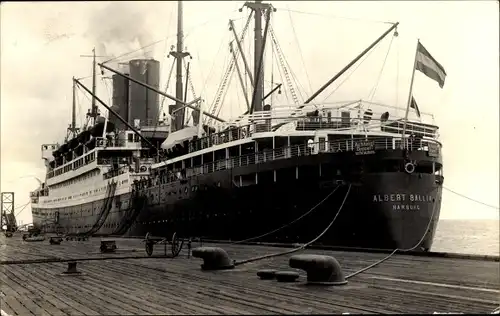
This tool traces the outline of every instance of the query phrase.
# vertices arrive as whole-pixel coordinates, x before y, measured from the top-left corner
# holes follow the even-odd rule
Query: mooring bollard
[[[217,270],[234,269],[234,263],[230,259],[227,253],[224,249],[217,247],[199,247],[194,249],[193,250],[193,257],[201,258],[205,261],[201,266],[202,270]]]
[[[274,275],[277,281],[280,282],[294,282],[299,278],[299,274],[297,272],[291,271],[276,271]]]
[[[50,237],[49,243],[52,245],[60,245],[63,239],[61,238],[63,237]]]
[[[275,278],[275,275],[277,271],[272,269],[262,269],[264,270],[259,270],[257,273],[257,275],[260,279],[265,280],[271,280]]]
[[[67,271],[62,272],[61,275],[79,275],[83,274],[81,272],[77,270],[77,262],[75,261],[72,261],[68,262],[68,267]]]
[[[101,244],[100,249],[101,253],[106,253],[115,252],[117,248],[116,246],[116,242],[113,240],[109,240],[105,241],[101,240]]]
[[[326,285],[332,286],[337,285],[343,285],[347,284],[347,281],[339,263],[334,257],[322,255],[304,254],[292,256],[289,260],[289,267],[301,269],[307,272],[307,284]]]

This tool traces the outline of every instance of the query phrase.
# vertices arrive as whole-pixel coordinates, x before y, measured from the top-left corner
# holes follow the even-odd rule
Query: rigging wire
[[[138,52],[162,42],[165,42],[170,39],[176,37],[176,34],[172,34],[162,39],[158,40],[146,45],[134,50],[127,52],[116,57],[114,57],[103,62],[101,63],[103,64],[110,63],[108,62],[114,61],[119,62],[122,58]]]
[[[170,82],[175,64],[176,64],[176,60],[174,58],[168,75],[166,84],[164,89],[165,93],[168,93],[168,89],[170,84]],[[162,99],[159,110],[159,112],[160,114],[163,110],[164,103],[166,99],[166,97],[162,95]]]
[[[389,54],[391,50],[392,44],[395,37],[396,36],[393,36],[390,41],[388,49],[386,54],[381,68],[379,73],[375,84],[370,92],[368,96],[368,98],[370,101],[371,102],[375,95],[377,89],[380,82],[381,76],[385,67]]]
[[[196,52],[196,57],[198,62],[200,63],[198,68],[196,69],[199,69],[202,81],[205,78],[203,72],[203,67],[201,67],[201,62],[200,62],[201,60],[199,55],[199,51],[197,49]]]
[[[203,88],[200,93],[201,94],[202,94],[206,91],[205,90],[207,87],[208,82],[212,75],[213,70],[214,70],[217,60],[218,59],[214,58],[211,68],[207,77],[205,78]],[[216,54],[216,56],[219,56],[219,54],[222,48],[226,38],[225,34],[224,36],[222,36],[220,45],[218,50]]]
[[[109,86],[107,81],[106,81],[107,79],[103,77],[101,77],[102,82],[104,83],[105,89],[108,95],[108,104],[111,104],[112,102],[112,98],[111,91],[112,87]]]
[[[274,55],[272,51],[272,47],[271,48],[271,63],[270,61],[271,67],[271,75],[270,90],[271,92],[275,85],[274,82]],[[271,109],[273,105],[274,93],[270,95],[270,101]],[[268,46],[269,48],[269,44],[266,48],[267,52],[269,51]],[[272,41],[271,44],[272,45]]]
[[[78,107],[78,111],[77,116],[79,117],[79,121],[81,129],[82,131],[84,128],[84,121],[85,115],[82,109],[82,103],[83,103],[81,98],[82,98],[81,94],[78,94],[77,92],[78,98],[77,96],[76,100]],[[78,86],[77,84],[77,90],[76,90],[78,93]]]
[[[399,98],[399,76],[400,70],[399,66],[400,62],[399,63],[400,53],[400,41],[396,41],[396,46],[397,44],[396,51],[397,49],[396,68],[396,83],[395,92],[396,98],[395,96],[396,101],[395,104],[396,108],[398,106]],[[395,113],[398,115],[398,112]]]
[[[300,44],[297,37],[294,25],[292,18],[291,12],[292,11],[288,10],[290,22],[292,27],[293,35],[294,33],[295,40],[297,43],[298,49],[304,69],[308,83],[309,87],[309,91],[312,95],[313,92],[311,83],[310,78],[308,74],[304,59],[303,54],[301,49]],[[288,9],[288,4],[287,7]]]
[[[103,62],[103,64],[109,63],[110,61],[114,61],[121,58],[137,52],[145,49],[146,48],[153,46],[159,43],[167,40],[177,36],[177,34],[172,34],[162,39],[158,40],[134,50],[112,58]],[[212,19],[210,19],[193,27],[187,31],[186,32],[184,38],[185,39],[196,29],[209,23]],[[228,15],[227,13],[219,13],[217,14],[212,16],[212,17],[219,16],[223,14]],[[236,11],[237,10],[233,10],[228,13],[232,13]],[[173,11],[172,9],[171,13],[171,15]]]
[[[275,9],[280,10],[292,12],[302,14],[319,16],[331,18],[336,19],[342,19],[360,21],[374,23],[389,24],[393,24],[392,22],[377,20],[364,19],[360,18],[346,17],[337,16],[311,12],[302,11],[289,9],[289,8],[277,8]]]
[[[376,47],[372,48],[364,57],[356,66],[346,77],[328,96],[327,95],[323,101],[323,103],[335,92],[345,83],[356,70],[362,65],[364,61],[366,61],[371,54],[372,53],[380,46],[377,43]]]
[[[223,80],[226,75],[226,73],[229,73],[230,71],[229,67],[228,67],[231,62],[230,58],[231,59],[232,58],[229,53],[225,58],[223,64],[222,62],[223,67],[219,68],[224,71],[221,72],[219,82],[221,82],[221,84],[217,90],[215,96],[217,96],[217,94],[222,88],[222,84]],[[214,105],[216,105],[216,99],[215,97],[209,108],[210,112],[214,111],[213,110]],[[209,118],[205,118],[206,120],[206,122],[208,122]],[[217,115],[216,113],[213,114]]]
[[[168,89],[173,70],[177,60],[173,59],[169,74],[167,78],[165,89],[164,88],[165,93],[168,93]],[[160,105],[158,115],[162,115],[160,114],[163,113],[163,108],[166,97],[162,95],[162,99]],[[158,125],[159,127],[159,122],[160,118],[158,116],[156,123],[155,122],[155,127],[153,131],[152,137],[153,139],[156,133]],[[169,110],[168,108],[167,111],[169,114],[170,115]],[[171,119],[169,124],[173,124],[172,123]]]
[[[249,86],[252,87],[252,81],[251,83],[249,72],[251,75],[251,71],[247,71],[247,67],[243,67],[245,70],[245,88],[247,92],[251,92],[251,89],[249,89]],[[250,56],[252,55],[251,51],[252,45],[251,46],[252,41],[250,39],[251,35],[249,33],[247,44],[245,55],[246,56]],[[249,58],[249,60],[247,60],[248,65],[248,69],[254,69],[253,64],[253,58]],[[242,43],[242,47],[244,50],[243,44],[245,43]],[[248,94],[250,93],[247,93],[247,98],[249,97]],[[242,28],[243,30],[243,25]]]
[[[286,81],[285,81],[288,86],[291,96],[295,104],[299,106],[299,101],[293,85],[294,83],[297,88],[298,93],[302,100],[304,99],[302,94],[300,90],[301,86],[298,85],[295,77],[291,69],[288,71],[289,66],[285,58],[278,41],[276,37],[272,27],[272,23],[271,22],[269,29],[270,34],[273,45],[272,46],[275,52],[279,62],[284,74]]]
[[[226,69],[226,71],[221,79],[221,83],[218,88],[214,99],[210,108],[210,112],[218,116],[224,104],[225,97],[227,96],[228,88],[231,82],[235,68],[235,64],[237,61],[233,56],[233,52],[229,52],[227,56],[228,58],[228,64],[222,69]],[[241,43],[244,39],[247,33],[248,27],[250,23],[253,10],[248,17],[244,27],[241,32],[240,36],[236,36],[236,38],[230,42],[237,41],[237,43]],[[233,47],[234,54],[236,58],[242,53],[238,48],[235,52]],[[207,124],[211,122],[213,118],[207,118],[206,121]]]
[[[185,39],[195,30],[211,22],[216,21],[220,21],[217,19],[209,19],[211,20],[206,20],[206,21],[193,27],[186,32],[184,38]],[[228,12],[215,14],[211,17],[218,17],[222,15],[227,16],[239,10],[237,9],[235,9]],[[238,19],[233,19],[233,21],[236,21],[242,19],[244,18],[236,18]]]
[[[168,44],[167,40],[165,40],[165,43],[162,56],[163,60],[163,61],[160,66],[160,73],[163,73],[165,65],[165,62],[166,52]],[[173,20],[172,18],[174,10],[170,10],[170,13],[168,21],[167,29],[170,30],[171,28],[172,20]],[[162,96],[160,96],[164,98],[166,97]],[[167,92],[166,89],[165,92]],[[158,112],[161,113],[161,112],[162,111]],[[169,53],[170,55],[170,52]]]
[[[223,107],[224,103],[225,100],[229,90],[230,89],[226,88],[223,95],[219,105],[218,108],[216,116],[219,117],[221,111]],[[230,72],[228,80],[226,87],[229,87],[234,76],[235,70],[234,72],[235,67],[234,66]]]
[[[302,100],[302,104],[304,99],[306,99],[303,94],[306,90],[302,85],[300,81],[287,60],[278,40],[271,23],[270,25],[270,29],[269,31],[275,44],[278,57],[281,55],[283,59],[284,65],[284,72],[288,70],[291,75],[291,78],[293,81],[296,87],[300,97]],[[316,101],[315,103],[314,101],[310,103],[316,107]]]
[[[450,192],[462,197],[469,200],[485,206],[495,209],[499,210],[500,208],[497,206],[491,205],[474,199],[450,189],[443,186],[443,188]]]
[[[284,80],[281,68],[279,67],[277,67],[278,73],[280,77],[282,83],[288,82]],[[287,103],[288,104],[292,104],[288,95],[286,89],[283,90],[285,90],[283,94],[285,99],[286,99]],[[272,45],[272,53],[275,59],[276,59],[276,53],[274,45]],[[293,104],[296,105],[295,101]]]
[[[190,90],[193,97],[193,100],[197,98],[196,91],[195,91],[192,79],[193,75],[192,74],[192,69],[190,69],[190,73],[188,75],[187,69],[187,65],[184,59],[183,62],[184,69],[186,73],[186,79],[188,83],[189,87]],[[196,111],[192,110],[191,109],[188,120],[187,119],[186,124],[187,126],[192,118],[194,120],[193,113]],[[183,100],[186,102],[187,102],[187,100]],[[193,123],[194,124],[196,122],[193,122]]]
[[[30,204],[31,201],[28,201],[27,203],[20,205],[14,208],[13,210],[16,210],[23,207],[28,206],[26,205]]]
[[[243,112],[245,111],[241,111],[241,106],[243,103],[240,98],[241,90],[239,89],[235,89],[236,98],[237,100],[238,112]],[[232,103],[229,107],[229,112],[230,110],[229,117],[233,118],[232,117],[233,109]]]
[[[112,61],[117,61],[117,63],[120,59],[121,58],[128,56],[139,51],[141,51],[147,48],[157,44],[175,36],[176,35],[172,35],[160,40],[158,40],[152,43],[141,47],[135,50],[125,53],[113,58],[107,60],[101,63],[104,64],[108,63]]]
[[[27,204],[26,202],[26,204],[22,206],[21,210],[18,211],[15,215],[16,218],[30,203],[29,201]]]

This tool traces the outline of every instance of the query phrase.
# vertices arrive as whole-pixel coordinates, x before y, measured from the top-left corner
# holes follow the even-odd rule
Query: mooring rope
[[[318,207],[324,203],[331,195],[333,195],[340,186],[341,185],[337,185],[332,192],[331,192],[322,200],[314,206],[308,211],[292,221],[278,228],[261,235],[242,240],[229,243],[230,245],[243,243],[257,239],[270,235],[287,227],[295,223],[303,218],[312,212]]]
[[[117,260],[140,259],[155,259],[174,258],[174,256],[168,255],[158,255],[156,256],[133,256],[111,257],[81,258],[57,258],[37,259],[15,260],[6,260],[0,261],[0,265],[11,265],[30,264],[53,263],[75,262],[82,261],[92,261],[113,260]]]
[[[336,214],[332,220],[326,228],[317,236],[312,240],[301,246],[293,249],[281,252],[260,256],[244,260],[238,261],[234,261],[235,266],[243,264],[261,260],[275,257],[293,253],[304,249],[321,238],[330,228],[333,224],[337,218],[343,208],[351,189],[352,184],[349,184],[347,193],[346,194],[341,205]]]
[[[422,237],[420,239],[413,247],[405,249],[396,248],[387,256],[380,260],[370,265],[351,274],[345,277],[348,279],[366,271],[384,262],[392,257],[395,253],[400,252],[407,252],[411,251],[415,249],[419,246],[426,236],[433,220],[434,214],[436,209],[438,193],[436,193],[436,197],[434,201],[434,204],[429,221],[424,232]],[[433,191],[437,190],[440,188],[438,187],[432,190]]]

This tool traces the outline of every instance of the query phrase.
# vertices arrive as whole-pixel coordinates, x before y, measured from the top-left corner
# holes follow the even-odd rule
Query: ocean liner
[[[178,2],[177,46],[170,54],[176,62],[175,98],[159,89],[159,62],[152,60],[132,60],[122,69],[116,70],[104,63],[94,62],[93,88],[89,89],[77,79],[73,79],[73,96],[76,88],[84,89],[92,98],[87,127],[81,130],[76,128],[73,101],[73,119],[64,144],[42,144],[42,154],[47,170],[46,181],[31,196],[34,225],[47,232],[61,232],[75,236],[108,235],[143,236],[148,233],[169,238],[173,235],[218,240],[238,241],[245,240],[302,243],[311,240],[333,222],[330,228],[316,243],[325,245],[361,248],[430,250],[440,211],[443,168],[438,126],[424,121],[430,116],[420,111],[412,94],[414,74],[417,70],[443,86],[446,74],[444,69],[418,41],[409,95],[404,117],[398,116],[398,108],[361,100],[324,104],[313,102],[317,96],[355,64],[390,33],[396,36],[398,23],[394,23],[375,41],[308,99],[300,103],[270,21],[271,14],[277,10],[270,4],[257,1],[243,4],[249,11],[248,19],[239,37],[230,19],[230,31],[234,36],[230,51],[232,57],[211,107],[205,111],[204,102],[192,92],[194,101],[186,102],[190,68],[182,61],[190,54],[184,51],[182,16],[182,2]],[[283,69],[283,80],[290,90],[295,104],[286,106],[270,105],[268,98],[281,89],[283,83],[264,91],[264,50],[271,45]],[[236,68],[248,111],[230,121],[221,120],[218,114],[229,79]],[[113,103],[110,108],[95,93],[96,66],[113,74]],[[246,31],[253,20],[254,24],[254,59],[252,72],[241,45]],[[173,101],[166,117],[159,118],[159,94]],[[109,117],[100,116],[97,102],[109,110]],[[243,84],[244,79],[252,83],[248,86]]]

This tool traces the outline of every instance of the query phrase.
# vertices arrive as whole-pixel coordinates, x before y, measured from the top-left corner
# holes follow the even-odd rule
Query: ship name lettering
[[[393,210],[403,210],[416,211],[420,210],[420,206],[417,204],[414,205],[410,204],[394,204],[392,207]]]
[[[403,201],[403,203],[406,199],[406,194],[379,194],[373,196],[373,202],[399,202]]]
[[[432,196],[430,195],[412,194],[398,194],[392,193],[394,194],[377,194],[373,195],[373,202],[404,202],[408,201],[413,202],[432,202]]]

